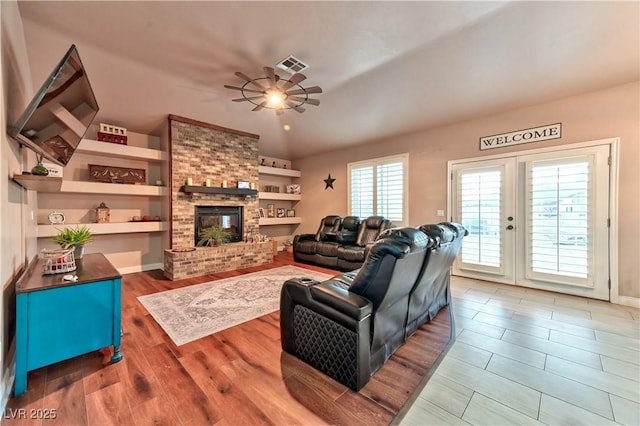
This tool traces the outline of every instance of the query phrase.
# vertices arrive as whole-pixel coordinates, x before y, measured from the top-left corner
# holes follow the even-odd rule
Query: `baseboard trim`
[[[126,274],[146,271],[158,269],[163,270],[164,268],[163,263],[153,263],[151,264],[146,264],[138,266],[116,268],[120,274]]]
[[[616,301],[613,303],[615,303],[640,309],[640,298],[633,297],[629,296],[618,296]]]

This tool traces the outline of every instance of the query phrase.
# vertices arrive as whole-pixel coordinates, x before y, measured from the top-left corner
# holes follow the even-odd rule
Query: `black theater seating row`
[[[435,225],[425,225],[418,228],[392,228],[382,233],[368,251],[365,262],[359,270],[342,274],[322,282],[304,278],[289,279],[282,287],[280,304],[281,340],[283,349],[356,391],[366,384],[370,378],[407,339],[420,326],[434,317],[442,307],[450,303],[450,268],[461,246],[463,237],[467,232],[464,227],[455,223],[447,222]]]
[[[369,249],[377,237],[384,231],[392,227],[392,222],[380,216],[372,216],[362,220],[356,216],[348,216],[344,218],[334,215],[323,218],[316,234],[299,234],[294,237],[293,246],[293,253],[295,261],[343,271],[350,271],[361,267]]]

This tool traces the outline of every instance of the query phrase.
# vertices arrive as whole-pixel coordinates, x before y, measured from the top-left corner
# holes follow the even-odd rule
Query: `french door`
[[[455,262],[453,272],[458,275],[515,285],[537,288],[600,299],[609,300],[609,144],[529,154],[513,154],[513,156],[483,160],[452,162],[451,208],[453,221],[461,223],[469,230],[469,235],[464,238],[460,254]]]

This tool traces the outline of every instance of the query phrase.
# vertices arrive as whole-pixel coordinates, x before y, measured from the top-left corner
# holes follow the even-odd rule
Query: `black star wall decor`
[[[336,179],[331,177],[331,175],[329,172],[328,178],[324,180],[326,187],[325,185],[325,190],[330,188],[333,189],[333,183]]]

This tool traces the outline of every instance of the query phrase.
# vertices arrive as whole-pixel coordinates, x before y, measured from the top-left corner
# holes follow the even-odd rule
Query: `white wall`
[[[436,209],[447,209],[447,161],[480,156],[582,142],[620,136],[619,195],[619,240],[617,265],[619,270],[619,295],[640,299],[640,166],[640,83],[636,82],[599,91],[523,108],[438,128],[378,141],[371,141],[365,145],[294,161],[293,168],[301,170],[302,201],[296,206],[296,211],[304,220],[297,233],[315,232],[322,217],[329,214],[347,215],[347,163],[405,152],[409,152],[409,222],[411,226],[442,221],[444,218],[436,216]],[[479,150],[479,137],[562,122],[562,139],[484,151]],[[335,178],[334,189],[325,190],[323,181],[329,173]]]
[[[0,91],[0,269],[0,278],[3,288],[0,316],[2,324],[0,331],[0,404],[0,408],[4,408],[10,392],[14,372],[13,362],[14,356],[12,344],[15,328],[15,281],[26,264],[27,259],[35,255],[35,226],[28,226],[35,224],[35,220],[25,220],[26,215],[34,209],[35,194],[29,195],[8,178],[15,173],[21,173],[24,157],[28,155],[27,150],[21,150],[16,143],[7,136],[6,131],[7,127],[15,122],[33,95],[25,42],[21,19],[16,2],[12,1],[0,1],[2,53],[2,85]]]

